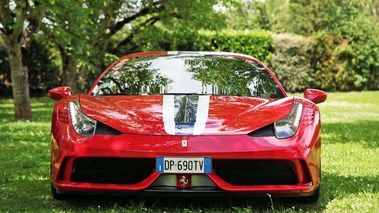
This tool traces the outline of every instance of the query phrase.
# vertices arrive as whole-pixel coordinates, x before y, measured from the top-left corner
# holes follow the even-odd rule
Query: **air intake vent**
[[[214,168],[217,175],[225,181],[233,185],[293,185],[298,184],[298,179],[291,164],[292,163],[288,161],[266,160],[214,160]]]
[[[154,159],[143,159],[121,158],[80,158],[75,161],[73,167],[71,175],[71,182],[93,183],[114,184],[135,184],[140,182],[147,178],[153,171],[155,163]]]

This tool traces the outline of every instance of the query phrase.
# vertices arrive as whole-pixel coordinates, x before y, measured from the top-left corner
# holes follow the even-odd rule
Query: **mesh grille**
[[[74,161],[73,169],[71,175],[71,181],[74,182],[97,183],[112,184],[135,184],[140,182],[147,178],[153,171],[155,163],[153,159],[141,159],[119,158],[81,158]]]
[[[264,160],[260,161],[254,160],[255,161],[247,160],[214,160],[214,168],[217,175],[225,181],[233,185],[291,185],[298,184],[298,179],[296,174],[290,162],[284,161]]]

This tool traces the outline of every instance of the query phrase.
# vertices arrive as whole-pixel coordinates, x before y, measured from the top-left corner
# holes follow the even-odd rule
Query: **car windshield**
[[[272,98],[281,98],[285,96],[267,70],[258,63],[251,62],[241,59],[226,56],[202,55],[161,55],[159,56],[154,56],[125,59],[120,61],[107,71],[94,88],[90,95],[96,96],[103,95],[120,95],[127,94],[131,95],[154,94],[200,94],[219,95],[242,96],[248,96]]]

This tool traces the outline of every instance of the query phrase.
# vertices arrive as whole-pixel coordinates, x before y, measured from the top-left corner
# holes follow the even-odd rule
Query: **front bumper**
[[[171,136],[160,137],[156,136],[147,136],[141,139],[141,136],[125,135],[115,137],[93,136],[90,140],[75,144],[71,142],[56,140],[52,137],[52,147],[51,182],[58,193],[91,194],[165,195],[195,196],[209,194],[233,196],[265,196],[269,194],[281,196],[308,196],[314,194],[320,183],[320,139],[312,142],[313,147],[307,147],[299,141],[287,140],[278,140],[274,138],[255,138],[244,135],[211,137]],[[157,173],[155,169],[155,160],[157,156],[210,156],[213,160],[212,173],[199,175],[181,174],[174,174],[170,175]],[[186,175],[190,184],[183,188],[178,182],[182,175]],[[182,147],[181,142],[183,138],[188,141],[188,147]]]

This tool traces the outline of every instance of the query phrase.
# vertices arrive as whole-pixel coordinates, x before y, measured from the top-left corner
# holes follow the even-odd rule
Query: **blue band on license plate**
[[[203,173],[207,174],[212,172],[212,158],[210,157],[157,157],[156,160],[156,171],[159,173]]]

